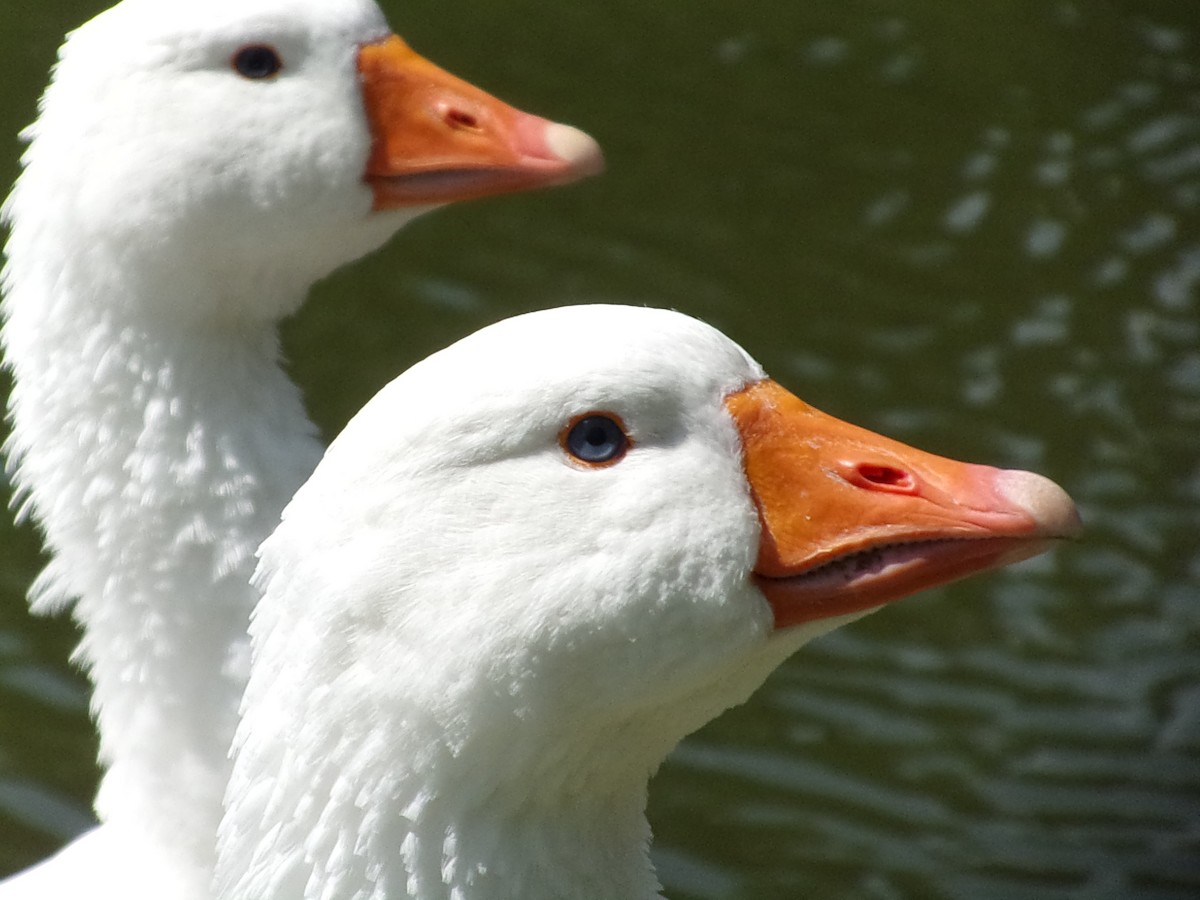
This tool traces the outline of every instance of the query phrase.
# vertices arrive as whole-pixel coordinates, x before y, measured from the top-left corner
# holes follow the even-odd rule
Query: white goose
[[[346,427],[263,546],[256,582],[264,593],[251,622],[254,654],[220,839],[218,883],[221,900],[496,900],[640,900],[658,896],[644,811],[649,777],[680,738],[750,694],[781,661],[807,641],[914,590],[1039,553],[1079,527],[1073,503],[1059,487],[1038,475],[959,463],[923,453],[819,413],[778,386],[736,344],[704,324],[670,311],[597,306],[534,313],[494,325],[425,360],[387,386]]]
[[[70,34],[27,140],[24,169],[3,211],[7,224],[2,343],[14,379],[7,455],[24,511],[41,525],[53,559],[32,593],[36,611],[58,610],[71,603],[86,632],[77,655],[93,679],[104,775],[96,806],[104,825],[60,858],[0,887],[1,896],[74,896],[68,885],[84,885],[89,896],[136,896],[138,878],[152,897],[206,895],[238,699],[248,670],[247,628],[253,553],[322,452],[295,388],[280,367],[276,323],[300,305],[313,281],[378,246],[415,214],[448,201],[570,181],[600,169],[596,143],[577,130],[518,112],[424,61],[393,35],[372,0],[126,0]]]

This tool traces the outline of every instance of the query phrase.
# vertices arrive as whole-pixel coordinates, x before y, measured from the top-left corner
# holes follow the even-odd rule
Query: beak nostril
[[[479,126],[477,117],[465,111],[457,109],[448,109],[444,115],[444,121],[450,127],[455,129],[470,130],[477,130]]]
[[[909,472],[893,466],[878,464],[860,463],[850,467],[850,482],[864,488],[911,494],[916,493],[918,485],[916,478]]]
[[[867,464],[860,464],[857,468],[860,475],[866,480],[876,484],[887,485],[895,485],[910,479],[908,474],[896,468],[887,466]]]

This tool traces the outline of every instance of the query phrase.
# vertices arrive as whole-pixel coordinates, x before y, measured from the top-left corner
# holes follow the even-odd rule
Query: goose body
[[[14,384],[8,411],[13,429],[5,451],[22,512],[40,525],[52,559],[30,595],[36,612],[71,607],[84,632],[77,656],[92,678],[104,776],[95,806],[103,825],[62,856],[0,886],[0,897],[139,896],[133,884],[148,870],[173,874],[150,880],[147,897],[207,897],[238,700],[247,674],[253,553],[322,452],[297,390],[280,367],[277,324],[300,305],[313,281],[373,249],[422,210],[458,199],[566,182],[598,170],[599,150],[583,133],[519,112],[425,62],[393,35],[371,0],[125,0],[69,35],[27,140],[23,171],[7,202],[2,343]]]
[[[752,693],[778,664],[807,641],[914,590],[1039,553],[1079,525],[1070,498],[1045,477],[944,460],[824,416],[781,388],[739,347],[714,329],[675,312],[599,305],[532,313],[485,329],[417,365],[382,390],[344,429],[262,548],[256,582],[263,594],[251,624],[254,654],[220,833],[218,883],[221,900],[478,900],[482,898],[637,900],[660,896],[648,855],[647,780],[679,739]]]

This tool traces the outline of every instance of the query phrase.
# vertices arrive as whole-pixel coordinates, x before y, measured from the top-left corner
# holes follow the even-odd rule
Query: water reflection
[[[417,48],[518,101],[587,127],[605,143],[611,170],[602,181],[567,191],[447,211],[414,226],[383,254],[331,280],[288,331],[288,347],[317,419],[330,434],[389,376],[430,350],[489,321],[522,309],[595,299],[672,306],[706,317],[745,343],[772,373],[819,407],[945,454],[1037,469],[1057,478],[1080,502],[1088,528],[1085,542],[1017,569],[901,604],[806,648],[755,699],[690,739],[651,785],[659,864],[673,899],[823,896],[1178,898],[1200,895],[1200,245],[1200,28],[1192,0],[950,5],[935,0],[661,5],[622,2],[564,7],[524,0],[494,8],[408,0],[390,16]],[[37,568],[34,536],[4,524],[0,555],[0,865],[21,866],[78,825],[93,779],[79,680],[64,663],[72,638],[66,625],[25,620],[19,598]],[[29,116],[57,33],[93,5],[62,0],[16,16],[9,41],[24,49],[3,108],[6,134]]]

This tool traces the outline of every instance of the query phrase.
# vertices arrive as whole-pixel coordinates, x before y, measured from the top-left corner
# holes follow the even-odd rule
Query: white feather
[[[6,246],[2,341],[15,384],[9,406],[13,433],[5,449],[22,513],[38,521],[53,557],[30,598],[37,612],[72,607],[85,632],[76,656],[92,677],[105,774],[96,806],[108,835],[89,838],[58,861],[5,883],[1,896],[136,896],[135,873],[160,867],[182,885],[151,881],[146,896],[205,897],[238,697],[249,667],[245,626],[254,595],[248,584],[254,550],[321,453],[297,390],[280,369],[276,322],[298,307],[313,281],[379,245],[415,212],[370,214],[373,196],[361,177],[371,141],[354,60],[359,45],[389,33],[382,14],[369,0],[125,0],[69,35],[27,140],[23,172],[2,210],[11,233]],[[289,70],[269,87],[237,77],[228,62],[235,49],[252,41],[278,45]]]

